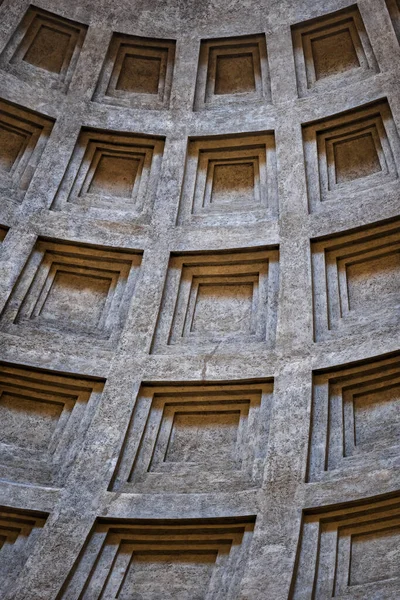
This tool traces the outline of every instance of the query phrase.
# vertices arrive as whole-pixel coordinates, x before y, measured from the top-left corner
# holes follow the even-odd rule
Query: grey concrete
[[[321,600],[329,597],[384,600],[400,598],[399,291],[400,60],[398,0],[306,0],[38,0],[28,14],[29,0],[2,0],[0,12],[0,596],[6,600],[106,599],[143,600]]]

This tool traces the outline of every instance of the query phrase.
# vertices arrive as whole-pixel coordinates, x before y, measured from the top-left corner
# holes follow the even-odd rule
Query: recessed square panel
[[[390,580],[398,577],[399,573],[398,565],[393,557],[397,554],[400,547],[400,526],[386,527],[383,531],[369,533],[368,531],[352,535],[350,571],[349,574],[349,587],[354,586],[358,586],[381,581]]]
[[[172,353],[181,352],[184,347],[186,352],[209,352],[216,343],[225,345],[227,350],[229,344],[273,343],[275,334],[276,312],[276,298],[278,279],[278,254],[276,250],[265,251],[259,250],[252,253],[236,253],[216,255],[204,255],[172,256],[166,281],[160,314],[151,351],[158,353]],[[180,278],[175,277],[180,272]]]
[[[192,411],[175,413],[172,425],[169,443],[165,457],[165,462],[182,463],[194,463],[198,465],[202,465],[206,468],[225,461],[233,461],[236,446],[241,413],[238,409],[213,411],[202,410],[196,410],[194,406]]]
[[[121,544],[119,554],[128,553],[132,558],[125,577],[119,590],[118,597],[122,600],[130,600],[132,596],[132,590],[135,590],[135,595],[142,600],[152,600],[158,596],[164,600],[186,600],[188,596],[188,589],[196,590],[195,598],[205,598],[217,557],[217,551],[209,550],[204,551],[194,548],[190,551],[180,548],[163,551],[141,551],[129,544]],[[149,587],[149,579],[153,581]]]
[[[265,35],[256,35],[230,38],[202,40],[201,45],[196,87],[195,104],[195,109],[216,108],[230,103],[245,102],[271,102],[271,97],[268,62]]]
[[[35,370],[19,366],[2,363],[0,367],[0,417],[2,424],[0,432],[0,479],[33,485],[59,486],[63,484],[76,456],[80,449],[103,389],[104,381],[88,380],[78,375],[62,375],[42,370]]]
[[[14,592],[19,582],[20,575],[26,563],[36,544],[40,544],[40,538],[48,516],[47,514],[32,511],[18,510],[4,507],[0,507],[0,586],[2,597],[15,596]]]
[[[371,331],[378,326],[387,329],[395,327],[398,320],[400,263],[400,242],[398,221],[394,220],[391,224],[371,227],[354,234],[340,234],[320,241],[316,240],[312,243],[314,310],[315,336],[319,340],[360,334],[361,331]]]
[[[255,171],[253,162],[214,163],[214,169],[210,204],[222,204],[226,205],[232,203],[233,207],[236,202],[249,203],[255,202],[255,192],[254,188],[255,176]]]
[[[370,389],[363,392],[362,390],[354,396],[354,429],[355,443],[357,447],[369,450],[373,449],[375,440],[385,441],[388,447],[397,445],[400,438],[400,383],[394,383],[378,389]]]
[[[333,144],[334,152],[336,179],[336,184],[345,183],[359,178],[366,177],[375,173],[382,171],[376,146],[371,132],[354,137],[353,136]]]
[[[128,156],[102,153],[99,159],[94,171],[93,177],[88,188],[89,193],[119,197],[128,198],[132,195],[136,177],[140,167],[140,159]]]
[[[254,92],[256,89],[255,71],[253,54],[244,54],[217,55],[216,60],[215,95],[228,94],[233,94],[250,92]]]
[[[28,331],[58,335],[77,336],[83,339],[110,341],[119,335],[126,315],[126,309],[133,291],[137,273],[141,260],[140,255],[131,252],[103,249],[97,249],[87,246],[39,240],[25,266],[18,282],[11,295],[10,300],[2,314],[0,322],[5,329],[23,335]]]
[[[395,303],[400,287],[400,251],[389,253],[390,254],[377,257],[372,256],[360,257],[359,261],[349,261],[346,268],[346,272],[348,301],[350,311],[354,311],[373,310],[373,306],[380,302],[384,303],[391,302]]]
[[[166,600],[179,600],[215,598],[223,592],[223,598],[234,598],[238,596],[254,528],[254,517],[238,517],[227,519],[156,521],[98,520],[79,559],[59,596],[60,600],[84,594],[92,598],[98,597],[98,589],[102,590],[104,598],[118,598],[122,600],[155,600],[159,598]]]
[[[313,38],[311,41],[312,53],[314,61],[315,72],[317,80],[333,75],[342,73],[349,70],[360,67],[360,63],[349,29],[344,29],[341,31],[336,31],[332,33]]]
[[[400,538],[399,520],[400,514],[399,495],[367,499],[362,502],[351,503],[305,511],[302,520],[300,539],[289,598],[293,600],[303,600],[311,597],[311,593],[317,598],[340,598],[355,597],[361,600],[368,600],[372,598],[397,598],[400,590],[400,572],[398,558]]]
[[[90,270],[83,269],[79,272],[68,271],[57,269],[50,288],[41,308],[40,313],[40,319],[61,323],[67,313],[68,321],[78,326],[96,326],[102,315],[112,283],[111,277],[100,276],[103,272],[99,270],[99,276],[92,275]]]
[[[234,224],[256,223],[263,219],[273,219],[277,217],[278,203],[276,158],[274,133],[237,136],[226,136],[206,138],[196,138],[189,141],[184,181],[178,215],[178,225],[194,224],[211,226]]]
[[[302,96],[340,87],[366,78],[379,71],[373,51],[358,8],[354,5],[343,10],[321,16],[306,22],[298,24],[292,27],[292,37],[293,41],[298,92]]]
[[[0,193],[8,197],[12,196],[16,201],[21,201],[34,175],[46,145],[54,124],[54,120],[45,116],[33,112],[5,101],[0,101]]]
[[[87,26],[35,7],[31,6],[28,10],[16,31],[7,45],[0,58],[0,64],[2,68],[25,80],[41,87],[47,87],[58,89],[63,92],[67,91],[76,68],[82,47],[86,36]]]
[[[48,447],[56,428],[57,423],[61,415],[63,407],[61,403],[53,402],[43,399],[38,398],[33,400],[28,397],[5,392],[0,395],[0,417],[2,424],[0,435],[0,444],[12,445],[21,448],[40,450],[44,450]]]
[[[68,33],[43,25],[39,29],[31,45],[25,54],[23,60],[42,69],[55,73],[60,73],[63,66],[70,41],[70,36]]]
[[[26,147],[28,136],[26,132],[20,131],[6,126],[3,122],[0,126],[0,170],[6,173],[10,173],[17,160]]]
[[[375,469],[382,468],[387,460],[388,465],[396,457],[400,456],[400,369],[399,355],[388,358],[384,358],[345,367],[333,368],[326,372],[314,374],[313,399],[308,469],[308,481],[327,480],[342,477],[350,477],[363,472],[369,473]]]
[[[124,59],[119,77],[117,83],[116,89],[134,93],[145,94],[158,94],[161,66],[161,58],[149,56],[131,55],[127,54]]]
[[[134,406],[118,465],[113,477],[111,489],[115,491],[146,493],[153,491],[224,491],[256,486],[260,485],[261,469],[266,451],[273,390],[272,381],[255,383],[205,384],[191,383],[176,385],[143,385]]]
[[[191,324],[190,331],[204,333],[210,333],[217,332],[222,334],[227,333],[234,333],[239,331],[248,332],[251,330],[251,318],[254,290],[253,284],[237,284],[233,281],[219,284],[207,283],[199,283],[197,289],[197,295],[195,307]]]
[[[149,221],[158,179],[160,173],[164,142],[162,138],[138,136],[134,134],[110,132],[90,129],[82,129],[71,157],[64,177],[53,200],[51,209],[72,212],[84,212],[85,216],[89,213],[93,218],[124,220],[129,213],[135,220]]]
[[[156,109],[169,108],[175,56],[175,40],[145,38],[120,34],[114,34],[111,41],[107,55],[93,99],[98,102],[123,106]]]
[[[384,186],[388,193],[396,194],[400,156],[400,139],[387,100],[382,100],[370,105],[308,124],[303,127],[303,139],[309,206],[311,212],[322,210],[328,209],[328,203],[336,202],[341,204],[349,198],[352,202],[364,202],[368,199],[379,201]]]

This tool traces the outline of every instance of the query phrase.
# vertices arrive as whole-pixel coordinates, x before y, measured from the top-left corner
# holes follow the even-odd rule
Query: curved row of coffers
[[[333,89],[347,83],[360,81],[378,72],[379,68],[359,7],[355,4],[343,9],[291,26],[293,59],[295,67],[298,93],[300,97]],[[173,85],[176,40],[146,38],[113,32],[93,97],[93,101],[121,106],[158,109],[168,108]],[[46,11],[31,5],[28,9],[0,56],[1,68],[39,86],[51,88],[66,93],[74,76],[89,26]],[[272,102],[271,92],[268,44],[264,32],[245,36],[205,39],[201,41],[196,79],[194,110],[222,107],[231,102]],[[387,0],[387,7],[397,32],[399,10],[394,0]]]
[[[175,491],[242,490],[260,486],[266,453],[275,382],[270,379],[255,382],[142,385],[135,401],[109,490],[146,493]],[[131,598],[132,588],[139,598],[167,598],[237,598],[256,517],[226,519],[163,521],[121,521],[98,519],[75,568],[58,598]],[[197,354],[241,348],[274,348],[279,288],[279,247],[172,255],[170,260],[150,353]],[[1,331],[22,336],[47,335],[51,344],[69,338],[83,346],[114,347],[123,328],[141,263],[141,252],[38,238],[0,315]],[[13,482],[63,487],[100,401],[105,381],[2,363],[0,370],[1,457],[0,477]],[[306,481],[312,483],[367,472],[375,462],[389,466],[399,455],[399,353],[313,374],[313,395]],[[398,494],[388,498],[305,512],[290,596],[293,600],[330,597],[393,598],[400,587],[398,565],[400,509]],[[378,319],[380,333],[398,326],[399,220],[310,241],[314,304],[314,340],[318,342],[375,331]],[[400,163],[400,142],[388,101],[382,100],[302,126],[309,212],[320,212],[347,196],[350,201],[396,196]],[[242,225],[279,218],[274,131],[189,140],[184,183],[176,218],[177,226]],[[163,138],[83,128],[50,209],[118,220],[131,216],[136,222],[149,223],[164,149]],[[380,71],[358,8],[354,7],[292,28],[298,92],[301,97],[362,79]],[[93,100],[124,107],[167,108],[172,87],[175,42],[114,34]],[[31,7],[0,58],[2,68],[22,78],[67,92],[88,27]],[[253,36],[205,41],[201,45],[194,110],[216,108],[229,102],[271,102],[265,36]],[[2,101],[0,120],[0,193],[15,202],[22,202],[54,124],[50,118]],[[4,510],[0,513],[1,589],[12,585],[45,523],[46,515]],[[387,3],[396,24],[397,4]],[[7,244],[7,228],[1,229],[1,238]]]

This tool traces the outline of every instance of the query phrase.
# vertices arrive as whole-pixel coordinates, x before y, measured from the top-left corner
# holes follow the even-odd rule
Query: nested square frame
[[[247,102],[271,102],[271,94],[268,61],[265,34],[255,34],[246,36],[227,38],[206,39],[201,41],[199,61],[194,106],[195,110],[223,107],[228,103]],[[255,86],[255,91],[215,94],[217,63],[218,56],[230,56],[235,57],[248,54],[252,56],[253,71]]]
[[[159,316],[152,344],[152,352],[158,353],[175,354],[182,352],[198,353],[214,351],[215,345],[226,351],[233,345],[237,352],[242,344],[265,344],[270,347],[274,345],[277,313],[277,298],[279,283],[279,251],[275,249],[266,250],[261,249],[250,252],[232,251],[228,254],[211,254],[173,255],[170,260]],[[214,335],[210,332],[195,331],[191,326],[196,305],[199,283],[206,282],[211,277],[214,285],[251,285],[253,289],[251,312],[249,320],[250,326],[248,331],[238,330],[225,334],[221,331]]]
[[[322,373],[316,371],[313,375],[313,392],[311,418],[311,428],[308,459],[307,481],[324,481],[353,476],[358,473],[369,472],[382,467],[400,455],[400,439],[394,434],[400,430],[400,417],[391,421],[391,429],[388,420],[384,422],[380,437],[373,435],[374,431],[373,418],[377,427],[380,416],[375,409],[373,416],[365,417],[365,440],[360,439],[358,428],[357,402],[362,398],[372,394],[376,396],[376,404],[387,404],[386,392],[400,389],[400,359],[397,355],[365,361],[349,366],[332,368]],[[369,404],[367,399],[361,409],[366,415]],[[383,413],[387,416],[394,414],[396,402],[393,401],[392,411]]]
[[[13,158],[13,162],[8,171],[4,169],[0,170],[0,193],[12,198],[21,203],[33,177],[54,125],[54,119],[31,111],[22,107],[11,104],[1,99],[0,104],[0,129],[7,133],[19,136],[22,141],[17,155]]]
[[[176,43],[174,40],[145,38],[136,36],[129,36],[121,34],[114,34],[112,38],[99,80],[93,97],[93,101],[130,107],[157,109],[165,109],[169,107],[173,75]],[[158,89],[156,94],[130,91],[118,89],[118,84],[124,64],[125,59],[130,54],[160,61]]]
[[[223,491],[256,487],[261,484],[263,463],[267,451],[269,424],[273,398],[273,383],[271,379],[260,382],[240,382],[200,384],[196,382],[188,382],[184,384],[144,384],[138,393],[117,466],[110,486],[111,490],[120,492],[181,491],[197,490],[203,492],[213,489]],[[230,411],[237,414],[237,427],[235,447],[231,457],[222,456],[216,464],[204,461],[169,460],[167,455],[171,442],[171,434],[177,414],[205,414],[213,418],[217,428],[218,416]],[[207,447],[202,447],[199,452],[207,453]],[[217,452],[218,448],[213,448],[213,453]]]
[[[289,600],[303,600],[310,597],[321,598],[357,598],[357,600],[368,600],[375,598],[387,600],[398,597],[400,588],[400,579],[398,572],[397,552],[393,550],[399,543],[389,544],[386,552],[374,552],[374,543],[369,546],[369,554],[365,560],[364,547],[358,556],[354,555],[355,544],[362,539],[366,542],[379,540],[392,533],[397,537],[400,530],[400,510],[399,493],[339,504],[338,505],[304,511],[302,521],[297,554],[289,597]],[[388,576],[385,572],[387,567],[392,573]],[[384,565],[384,571],[379,572]]]
[[[340,11],[320,16],[308,22],[300,23],[292,26],[292,36],[298,91],[300,97],[329,90],[362,80],[378,72],[379,68],[360,13],[356,4]],[[334,34],[347,33],[350,37],[359,66],[318,79],[315,66],[312,45],[313,41]]]
[[[15,33],[7,45],[0,58],[0,66],[27,81],[34,82],[35,85],[54,88],[66,93],[72,79],[86,35],[88,27],[84,24],[72,21],[58,15],[33,6],[30,6]],[[61,68],[59,73],[46,70],[24,61],[24,57],[35,40],[37,35],[42,27],[48,27],[71,37],[68,44]]]
[[[325,210],[332,203],[359,202],[361,193],[365,198],[373,200],[381,197],[383,185],[389,193],[396,192],[400,159],[400,139],[387,100],[383,99],[374,103],[312,123],[303,125],[303,141],[309,208],[310,212]],[[347,181],[337,182],[335,145],[341,142],[355,140],[370,135],[369,141],[373,143],[381,171],[355,177]]]
[[[264,132],[235,136],[228,136],[196,138],[189,140],[184,178],[177,221],[178,226],[195,223],[201,226],[232,224],[236,225],[239,217],[241,222],[258,222],[262,219],[272,220],[278,217],[278,198],[275,138],[273,132]],[[219,203],[213,206],[212,201],[215,167],[220,165],[231,166],[251,163],[254,175],[253,194],[253,201],[237,201]]]
[[[61,411],[50,440],[46,447],[36,448],[4,441],[0,442],[0,479],[35,485],[62,486],[77,454],[84,440],[85,435],[99,402],[104,385],[104,380],[87,379],[78,375],[68,375],[54,374],[49,371],[39,371],[16,365],[0,363],[0,405],[3,394],[14,394],[20,399],[24,398],[32,403],[39,403],[59,405]],[[18,428],[18,419],[15,417],[14,428]]]
[[[129,300],[133,294],[137,275],[141,262],[141,255],[137,252],[107,249],[99,249],[84,245],[50,241],[39,239],[23,269],[20,277],[9,298],[0,318],[1,328],[10,333],[25,335],[28,330],[32,335],[40,332],[60,336],[70,336],[108,346],[118,338],[126,316]],[[109,284],[96,323],[68,322],[68,315],[63,319],[43,316],[41,312],[53,288],[54,281],[58,273],[77,275],[81,277],[103,278]]]
[[[96,218],[110,218],[114,213],[114,218],[119,219],[121,213],[130,213],[133,218],[145,221],[150,219],[163,154],[164,142],[163,138],[83,128],[79,136],[63,178],[51,206],[52,210],[60,210],[72,212],[87,210]],[[90,187],[100,161],[103,156],[120,157],[137,162],[137,167],[131,194],[125,197],[107,192],[103,193],[91,191]]]
[[[386,257],[397,256],[400,248],[399,223],[396,219],[393,223],[382,225],[372,225],[363,231],[351,234],[342,234],[334,236],[326,240],[316,240],[312,242],[311,250],[313,281],[314,313],[314,334],[316,340],[329,339],[339,336],[359,335],[362,330],[373,330],[376,321],[380,327],[395,327],[399,319],[398,307],[399,303],[394,293],[389,291],[386,298],[380,297],[378,307],[375,302],[362,310],[352,310],[349,301],[349,293],[348,270],[349,266],[376,259],[385,260]],[[367,280],[364,285],[369,285]]]

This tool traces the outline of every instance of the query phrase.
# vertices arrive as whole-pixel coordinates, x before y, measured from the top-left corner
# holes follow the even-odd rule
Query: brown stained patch
[[[0,128],[0,171],[10,172],[24,148],[26,144],[27,135],[22,132],[13,131],[4,126]]]
[[[161,59],[156,57],[149,57],[131,54],[127,54],[124,59],[116,87],[117,90],[122,90],[128,92],[144,94],[157,94],[158,92],[161,68]]]
[[[252,54],[234,54],[217,57],[215,85],[215,94],[219,95],[226,94],[232,94],[249,92],[255,90],[254,62]]]
[[[99,161],[89,188],[87,192],[104,194],[116,197],[124,197],[129,198],[132,194],[133,188],[140,164],[138,159],[128,157],[103,154]]]
[[[311,43],[315,70],[317,79],[319,79],[344,72],[353,69],[358,68],[360,65],[351,35],[348,29],[314,38]]]
[[[47,26],[41,26],[31,45],[24,56],[23,60],[39,68],[55,73],[60,73],[65,60],[71,37],[69,34]]]
[[[350,310],[361,311],[369,307],[373,309],[374,305],[384,304],[391,300],[395,302],[400,288],[400,251],[380,257],[357,261],[353,263],[349,263],[346,269],[349,303]]]
[[[212,186],[212,190],[210,202],[214,204],[223,204],[239,202],[243,203],[254,201],[255,197],[254,189],[255,181],[254,164],[244,162],[233,164],[215,164]]]
[[[369,132],[367,134],[345,140],[334,144],[335,169],[336,175],[336,182],[341,183],[350,181],[376,173],[382,170],[373,137]]]

